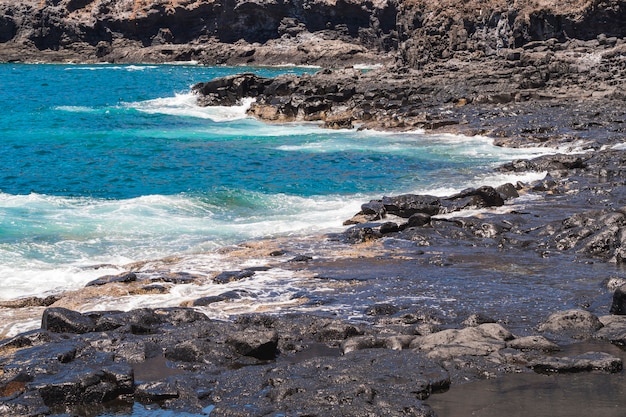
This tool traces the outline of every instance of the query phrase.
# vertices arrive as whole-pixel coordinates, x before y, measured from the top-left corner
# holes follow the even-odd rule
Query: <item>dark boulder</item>
[[[198,104],[205,106],[217,105],[230,106],[240,104],[242,98],[251,97],[256,97],[263,93],[264,89],[272,81],[251,73],[244,73],[215,79],[207,82],[195,84],[192,88],[192,91],[198,93]]]
[[[471,209],[492,207],[496,207],[504,205],[504,200],[498,191],[492,187],[488,186],[483,186],[476,189],[470,188],[448,197],[442,200],[442,204],[447,212],[451,212],[466,209]]]
[[[251,277],[256,273],[250,270],[243,270],[241,271],[226,271],[219,274],[213,278],[213,282],[217,284],[224,284],[236,281]]]
[[[496,191],[499,193],[503,200],[506,200],[519,197],[519,193],[517,189],[514,184],[509,183],[507,183],[496,187]]]
[[[47,308],[42,315],[42,329],[57,333],[76,333],[80,334],[94,331],[96,327],[93,319],[88,316],[75,311],[59,307],[54,307],[52,308]]]
[[[626,286],[621,286],[615,290],[613,295],[612,302],[610,309],[610,313],[616,315],[626,315]]]
[[[398,224],[394,222],[386,222],[382,224],[381,225],[379,229],[379,230],[382,235],[386,234],[398,232],[400,228]]]
[[[440,199],[438,197],[427,195],[422,195],[407,194],[394,197],[383,197],[382,203],[387,213],[393,214],[404,218],[408,218],[417,213],[422,213],[432,216],[440,213],[441,205]]]
[[[411,215],[408,220],[406,224],[406,227],[421,227],[430,224],[431,220],[431,216],[429,214],[423,213],[416,213],[412,215]]]
[[[375,217],[370,220],[375,220],[384,218],[386,214],[385,206],[382,201],[371,200],[371,201],[367,203],[361,204],[361,210],[363,214],[368,215],[374,215]]]
[[[137,281],[137,277],[135,273],[131,272],[124,273],[117,275],[107,275],[88,282],[85,286],[99,286],[111,283],[128,283]]]
[[[288,260],[288,262],[294,262],[292,263],[299,262],[307,262],[313,259],[311,256],[305,255],[296,255],[296,256]]]
[[[226,297],[221,295],[216,295],[218,296],[210,296],[202,297],[197,299],[192,302],[192,306],[205,306],[218,302],[224,301],[227,299]]]

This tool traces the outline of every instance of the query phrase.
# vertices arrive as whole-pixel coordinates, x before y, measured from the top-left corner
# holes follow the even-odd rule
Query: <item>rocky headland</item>
[[[355,321],[323,313],[244,314],[228,321],[210,320],[196,308],[239,296],[231,292],[212,298],[194,299],[181,307],[80,313],[80,306],[67,295],[3,303],[3,308],[42,307],[42,328],[0,341],[0,413],[8,415],[98,415],[110,409],[131,415],[135,403],[210,416],[343,415],[433,416],[427,398],[460,384],[512,373],[622,373],[622,355],[608,348],[626,346],[626,278],[622,277],[626,253],[625,104],[626,62],[626,3],[622,1],[520,2],[332,1],[142,1],[78,0],[0,2],[0,60],[27,62],[152,62],[193,61],[209,65],[314,64],[326,68],[313,75],[262,78],[252,74],[202,81],[194,87],[200,105],[232,105],[247,97],[255,97],[248,114],[269,122],[318,121],[328,128],[413,129],[491,136],[498,145],[559,147],[561,153],[504,164],[498,172],[541,172],[541,181],[469,189],[450,196],[411,195],[385,196],[365,203],[346,224],[346,232],[321,238],[328,246],[286,241],[262,246],[268,258],[267,266],[307,272],[313,279],[333,282],[337,289],[348,288],[359,314]],[[159,282],[142,278],[139,266],[129,266],[129,272],[91,282],[81,295],[106,291],[167,291],[163,283],[193,282],[194,275],[163,276]],[[370,292],[360,290],[360,282],[381,282],[373,287],[392,300],[422,284],[424,277],[437,277],[440,293],[451,294],[446,312],[427,304],[380,301]],[[214,283],[244,281],[258,270],[245,269],[214,274]],[[576,354],[559,354],[567,345],[595,341],[591,350]],[[299,301],[320,308],[332,298]],[[382,64],[374,70],[364,70],[356,64]],[[522,288],[509,294],[503,287]]]

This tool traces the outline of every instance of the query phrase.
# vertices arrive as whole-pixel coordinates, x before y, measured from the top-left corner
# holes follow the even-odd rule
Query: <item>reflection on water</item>
[[[438,417],[463,417],[467,416],[490,417],[561,417],[584,416],[620,417],[626,416],[626,382],[625,371],[616,374],[594,373],[562,374],[546,375],[531,373],[507,375],[497,379],[481,381],[452,387],[448,392],[431,396],[426,402],[434,409]],[[626,353],[618,348],[610,345],[595,343],[581,343],[564,349],[558,356],[575,355],[590,351],[603,351],[626,359]]]

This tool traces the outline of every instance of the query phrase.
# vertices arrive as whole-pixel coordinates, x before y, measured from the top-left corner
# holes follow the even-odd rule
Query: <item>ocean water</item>
[[[515,178],[493,177],[492,167],[503,162],[547,151],[543,149],[514,150],[495,147],[489,138],[446,135],[428,135],[423,132],[396,133],[350,130],[324,130],[316,124],[265,124],[245,116],[249,100],[236,107],[198,108],[190,88],[194,83],[247,70],[268,76],[286,72],[313,72],[311,68],[238,68],[183,65],[46,65],[1,64],[0,73],[0,301],[75,289],[104,274],[120,272],[127,263],[176,255],[205,254],[235,243],[270,237],[315,235],[330,230],[342,230],[342,222],[358,211],[361,203],[373,198],[407,192],[445,194],[471,186],[502,183]]]

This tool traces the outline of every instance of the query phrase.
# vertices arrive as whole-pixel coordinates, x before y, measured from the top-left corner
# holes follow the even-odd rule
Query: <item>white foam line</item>
[[[159,98],[140,102],[130,103],[126,106],[150,114],[164,114],[168,115],[209,119],[217,122],[230,121],[247,118],[246,112],[254,101],[254,98],[246,98],[242,100],[242,104],[238,106],[214,106],[202,107],[196,104],[197,95],[191,93],[177,94],[173,97]]]

